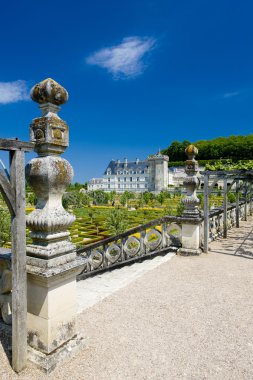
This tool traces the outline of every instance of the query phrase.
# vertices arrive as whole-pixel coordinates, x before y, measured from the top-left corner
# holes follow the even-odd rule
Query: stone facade
[[[103,178],[91,178],[93,179],[89,180],[88,185],[88,191],[103,190]]]
[[[98,184],[102,182],[102,187],[101,189],[107,192],[114,191],[118,193],[122,193],[125,191],[131,191],[139,193],[147,191],[152,191],[157,193],[168,188],[169,180],[168,164],[169,159],[168,156],[163,155],[160,153],[150,156],[145,160],[136,159],[135,161],[129,161],[125,158],[123,162],[119,160],[115,161],[113,160],[109,163],[104,173],[103,179],[96,179]],[[88,182],[88,191],[94,190],[94,178]]]

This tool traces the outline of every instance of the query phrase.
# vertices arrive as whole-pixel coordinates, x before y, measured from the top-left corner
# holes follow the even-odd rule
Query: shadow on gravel
[[[7,325],[0,319],[0,344],[1,344],[10,364],[11,364],[11,357],[12,359],[11,350],[11,327]]]

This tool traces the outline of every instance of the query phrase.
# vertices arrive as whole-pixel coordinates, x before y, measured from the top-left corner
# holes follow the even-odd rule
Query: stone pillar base
[[[77,353],[78,351],[87,347],[87,340],[79,336],[75,336],[70,340],[60,347],[51,353],[50,354],[46,354],[42,352],[35,349],[28,345],[28,354],[27,356],[29,361],[48,374],[52,371],[67,358],[71,358],[72,355]]]
[[[194,249],[184,248],[180,248],[179,250],[178,248],[177,255],[186,256],[199,256],[202,252],[202,250],[200,249]]]

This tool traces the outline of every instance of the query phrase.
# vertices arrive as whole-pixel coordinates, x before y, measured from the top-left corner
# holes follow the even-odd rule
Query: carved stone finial
[[[40,104],[40,108],[42,112],[42,117],[35,118],[30,126],[30,140],[35,143],[35,151],[41,156],[46,154],[51,155],[59,154],[63,153],[68,146],[69,138],[68,125],[56,114],[60,109],[59,105],[65,103],[68,99],[68,93],[64,88],[52,79],[48,78],[34,86],[31,91],[31,98],[36,102]]]
[[[195,156],[198,154],[198,150],[194,145],[190,144],[185,150],[185,152],[189,160],[195,160]]]
[[[186,160],[185,171],[187,175],[184,180],[183,184],[186,188],[187,192],[186,196],[182,200],[185,208],[184,211],[183,216],[192,218],[200,216],[200,212],[198,206],[200,202],[196,194],[196,191],[199,185],[199,178],[197,177],[198,169],[198,163],[195,159],[195,157],[198,153],[198,149],[192,144],[186,148],[185,152],[189,160]]]
[[[32,231],[30,236],[33,238],[33,244],[28,245],[27,250],[28,254],[46,259],[59,256],[58,262],[66,261],[63,257],[63,253],[67,254],[71,253],[70,258],[75,257],[75,247],[69,240],[69,233],[67,229],[75,219],[74,215],[67,213],[62,204],[62,196],[66,188],[73,178],[73,170],[69,162],[59,156],[68,147],[68,125],[55,114],[54,109],[59,108],[57,104],[62,104],[68,99],[68,94],[66,90],[52,79],[46,79],[33,87],[31,94],[32,98],[47,110],[47,114],[34,119],[30,127],[30,133],[31,141],[35,143],[35,149],[39,157],[33,159],[26,165],[26,174],[27,180],[35,192],[37,200],[36,209],[27,216],[27,226]]]
[[[65,88],[52,79],[51,78],[47,78],[34,86],[31,90],[31,92],[30,92],[32,100],[40,104],[51,103],[58,106],[64,104],[68,99],[68,93]]]

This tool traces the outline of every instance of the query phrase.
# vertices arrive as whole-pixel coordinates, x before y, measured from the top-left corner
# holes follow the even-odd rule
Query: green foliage
[[[6,210],[1,209],[0,212],[0,246],[3,246],[6,242],[10,241],[11,237],[11,220],[9,212]]]
[[[181,202],[179,202],[176,210],[176,216],[182,216],[182,215],[184,211],[184,204]]]
[[[27,192],[26,201],[27,203],[32,206],[36,205],[36,197],[34,193],[33,192],[29,192],[28,194]]]
[[[185,150],[188,145],[190,145],[190,142],[187,140],[182,141],[184,142],[174,141],[171,144],[168,148],[163,150],[162,153],[168,155],[170,159],[170,161],[184,161],[185,159]]]
[[[219,160],[214,163],[206,165],[206,170],[213,170],[211,171],[220,170],[252,170],[253,168],[253,160],[243,161],[241,160],[235,163],[228,159],[224,163],[224,160]]]
[[[86,205],[89,205],[90,201],[91,203],[91,198],[89,197],[87,193],[85,193],[78,191],[73,191],[63,195],[62,202],[64,208],[67,209],[71,206],[75,208],[80,208]]]
[[[198,194],[197,196],[200,201],[199,205],[200,209],[204,209],[204,194],[200,193],[202,194]]]
[[[105,225],[106,227],[112,235],[117,235],[126,231],[128,227],[127,216],[126,212],[122,210],[116,208],[111,211],[108,214],[105,221]]]
[[[120,203],[122,206],[126,206],[127,204],[128,199],[126,195],[124,194],[122,194],[120,198]]]
[[[112,192],[108,193],[108,198],[110,202],[111,200],[111,202],[115,200],[116,192],[114,191],[110,191]]]
[[[231,203],[235,203],[236,201],[236,195],[234,193],[228,192],[227,197],[229,202]]]
[[[87,190],[87,182],[83,184],[77,182],[73,184],[70,184],[67,189],[68,193],[70,191],[80,191],[78,190],[83,189]]]
[[[91,191],[93,192],[89,193],[89,195],[91,195],[94,201],[97,205],[100,205],[107,204],[109,199],[109,194],[105,192],[102,190]]]
[[[156,198],[158,202],[162,205],[164,204],[166,198],[166,194],[164,192],[160,192],[157,196]]]
[[[220,137],[210,140],[200,140],[193,143],[199,150],[198,157],[199,162],[202,160],[212,160],[210,159],[219,160],[220,158],[229,159],[234,161],[243,160],[248,160],[252,158],[253,144],[253,134],[245,136],[240,136]],[[162,151],[163,154],[167,154],[170,158],[170,161],[185,161],[186,157],[184,151],[189,142],[187,141],[179,142],[174,140],[170,146]]]
[[[172,216],[176,215],[176,213],[173,207],[169,205],[168,206],[164,208],[164,210],[163,215],[166,216]]]
[[[152,201],[155,199],[155,195],[152,193],[147,191],[143,193],[142,196],[143,199],[146,205],[147,205]]]

